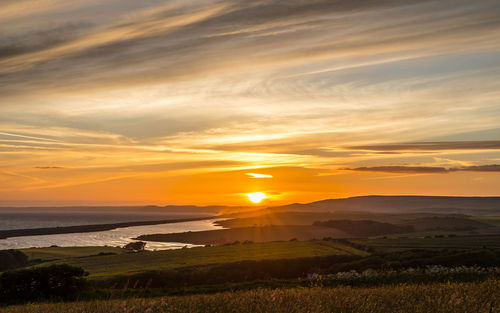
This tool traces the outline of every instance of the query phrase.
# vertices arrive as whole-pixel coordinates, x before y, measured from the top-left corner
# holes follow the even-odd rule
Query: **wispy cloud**
[[[500,141],[454,141],[450,142],[423,142],[403,143],[385,144],[373,145],[353,146],[348,148],[353,149],[375,151],[397,151],[401,150],[410,151],[420,151],[449,150],[500,150]]]
[[[5,0],[0,7],[0,150],[1,165],[14,175],[3,175],[2,185],[13,187],[0,196],[25,198],[11,190],[33,190],[32,197],[70,197],[102,192],[104,184],[114,191],[129,186],[130,196],[135,195],[134,186],[145,186],[142,196],[162,198],[168,188],[170,199],[181,195],[189,201],[189,184],[223,198],[229,181],[242,179],[230,188],[246,188],[253,184],[272,185],[265,190],[277,190],[303,196],[321,192],[342,194],[343,188],[374,190],[379,186],[361,186],[350,179],[365,172],[420,173],[451,173],[478,175],[497,171],[495,165],[479,166],[500,158],[500,143],[494,130],[499,128],[500,41],[499,1],[433,0],[418,1],[262,0],[257,1],[201,0],[190,1],[82,0]],[[69,188],[66,193],[34,193],[45,185],[48,189]],[[469,191],[486,192],[487,178]],[[272,175],[274,179],[251,180],[252,175]],[[329,170],[333,168],[351,169],[332,176]],[[79,186],[80,193],[72,195],[70,186]],[[286,171],[271,171],[286,168],[297,175],[286,176]],[[305,179],[311,172],[328,174]],[[50,170],[52,163],[65,170]],[[225,183],[214,184],[222,175]]]
[[[344,170],[364,172],[374,172],[397,173],[413,173],[420,174],[424,173],[431,174],[444,174],[448,173],[461,171],[478,172],[500,172],[500,165],[494,164],[489,165],[482,165],[461,167],[451,168],[440,167],[420,166],[382,166],[366,167],[348,168],[344,168]]]
[[[30,139],[45,141],[58,142],[58,140],[34,136],[25,135],[21,134],[16,134],[12,133],[0,132],[0,136],[14,137]]]

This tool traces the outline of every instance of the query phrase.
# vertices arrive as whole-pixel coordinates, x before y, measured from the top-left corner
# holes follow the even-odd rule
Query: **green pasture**
[[[58,263],[64,263],[83,268],[90,273],[91,278],[107,277],[115,275],[130,274],[153,270],[165,270],[183,267],[228,263],[249,260],[291,259],[296,258],[335,255],[367,255],[367,253],[348,246],[326,241],[291,241],[287,242],[276,242],[241,244],[222,246],[156,251],[147,251],[135,253],[127,253],[115,255],[106,255],[83,257],[76,257],[44,263],[40,266]]]
[[[379,250],[396,250],[419,249],[469,249],[486,247],[489,248],[500,248],[500,235],[458,235],[455,237],[449,237],[449,235],[441,235],[445,237],[438,238],[434,234],[431,238],[419,237],[392,237],[382,238],[364,239],[352,240],[352,242],[369,246]]]
[[[38,259],[44,261],[64,259],[69,258],[84,257],[88,256],[97,255],[100,253],[111,253],[120,254],[126,252],[123,249],[114,247],[101,247],[97,246],[93,247],[54,247],[36,248],[20,249],[20,251],[27,255],[30,260],[34,260]]]

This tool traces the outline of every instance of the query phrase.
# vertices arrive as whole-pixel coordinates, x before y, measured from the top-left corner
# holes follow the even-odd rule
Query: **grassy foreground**
[[[481,283],[460,283],[387,286],[371,288],[357,288],[347,287],[325,288],[318,287],[310,288],[280,289],[272,290],[260,289],[248,291],[226,292],[209,295],[198,295],[167,297],[152,299],[136,298],[132,299],[49,304],[33,304],[8,307],[0,309],[0,313],[69,313],[92,312],[96,313],[125,312],[240,312],[348,312],[354,313],[393,312],[432,312],[436,313],[447,312],[461,313],[470,312],[500,312],[500,280],[488,280]]]

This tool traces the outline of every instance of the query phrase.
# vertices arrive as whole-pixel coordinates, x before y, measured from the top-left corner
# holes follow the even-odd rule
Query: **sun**
[[[252,193],[248,193],[246,194],[249,200],[254,203],[258,203],[267,198],[268,198],[265,193],[261,192],[254,192]]]

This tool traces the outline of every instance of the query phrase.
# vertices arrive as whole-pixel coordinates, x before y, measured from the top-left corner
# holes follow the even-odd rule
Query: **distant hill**
[[[269,208],[270,211],[297,211],[320,212],[355,211],[361,212],[400,213],[410,213],[423,212],[467,214],[475,216],[479,215],[500,214],[500,197],[458,197],[436,196],[361,196],[341,199],[333,199],[323,200],[305,204],[298,203],[289,205],[279,206]]]

